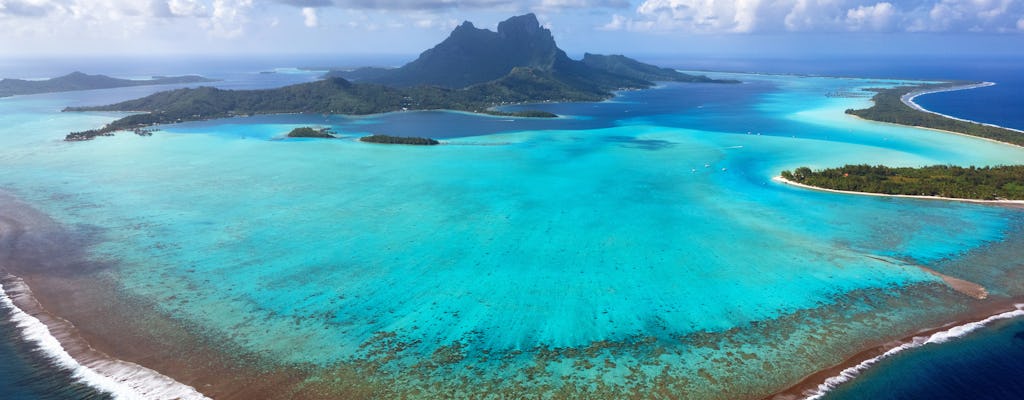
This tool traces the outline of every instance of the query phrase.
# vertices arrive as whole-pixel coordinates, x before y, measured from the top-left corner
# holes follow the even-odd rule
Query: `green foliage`
[[[1018,145],[1024,145],[1024,133],[1002,128],[949,118],[939,115],[914,109],[903,102],[902,97],[915,91],[922,91],[945,88],[965,84],[965,82],[948,82],[948,83],[913,86],[904,86],[888,89],[875,89],[876,95],[872,98],[874,105],[867,109],[856,110],[850,109],[845,113],[871,120],[913,126],[917,126],[961,133]]]
[[[557,118],[559,115],[550,112],[538,110],[526,110],[509,112],[493,110],[486,110],[482,112],[489,115],[500,116],[530,118]]]
[[[588,66],[608,72],[628,77],[650,81],[700,82],[715,83],[740,83],[735,80],[715,80],[703,75],[691,75],[679,72],[673,69],[659,67],[641,62],[621,55],[601,55],[586,53],[581,61]]]
[[[384,135],[372,135],[370,136],[361,137],[359,140],[363,142],[373,143],[388,144],[424,145],[439,145],[438,141],[433,139],[417,137],[404,137]]]
[[[424,52],[415,60],[402,67],[371,78],[370,81],[396,86],[408,87],[420,85],[439,86],[449,88],[462,88],[495,80],[505,76],[515,67],[548,68],[557,57],[566,55],[557,46],[549,30],[542,28],[533,13],[507,19],[499,24],[497,31],[477,28],[467,21],[456,28],[444,41]]]
[[[287,137],[298,138],[335,138],[332,131],[328,128],[320,128],[318,129],[310,127],[300,127],[294,129],[288,133]]]
[[[444,41],[401,68],[390,70],[374,68],[349,71],[368,82],[380,82],[391,86],[371,83],[353,83],[332,73],[325,80],[266,90],[224,90],[208,87],[173,90],[111,105],[95,107],[69,107],[64,111],[138,111],[147,113],[128,116],[95,130],[70,133],[65,140],[84,140],[122,130],[130,130],[154,125],[256,114],[304,113],[360,115],[406,110],[426,110],[445,109],[524,117],[558,117],[551,113],[536,111],[507,113],[491,110],[497,106],[520,103],[600,101],[611,97],[613,89],[646,88],[652,85],[644,76],[678,80],[711,81],[701,77],[693,77],[619,56],[609,57],[600,68],[570,59],[555,43],[550,31],[542,27],[532,13],[511,18],[499,24],[497,32],[475,28],[468,22],[460,26]],[[611,65],[623,67],[612,70]]]
[[[919,168],[893,168],[884,166],[856,165],[846,165],[842,167],[812,171],[806,167],[797,168],[794,172],[782,171],[783,178],[816,187],[839,190],[872,193],[928,196],[988,200],[1003,199],[1024,200],[1024,165],[988,167],[965,167],[942,165],[938,165]]]
[[[257,114],[304,113],[361,115],[406,110],[424,110],[447,109],[475,112],[485,112],[493,106],[517,103],[545,101],[592,101],[601,100],[611,96],[609,92],[587,88],[580,89],[560,81],[549,73],[522,71],[503,79],[462,89],[450,89],[435,87],[396,88],[373,84],[354,84],[341,78],[336,78],[266,90],[224,90],[210,87],[188,88],[156,93],[146,97],[105,106],[85,107],[69,107],[63,111],[147,111],[148,113],[131,115],[115,121],[99,129],[69,134],[65,140],[84,140],[121,130],[128,130],[155,125]],[[535,117],[554,117],[554,114],[532,111],[512,115]]]

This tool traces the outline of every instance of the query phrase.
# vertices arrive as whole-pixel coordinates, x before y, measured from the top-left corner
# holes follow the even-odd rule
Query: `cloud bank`
[[[680,31],[696,33],[806,32],[984,32],[997,33],[1024,31],[1024,0],[918,0],[904,1],[848,0],[643,0],[632,15],[614,14],[603,28],[607,30],[660,31]]]

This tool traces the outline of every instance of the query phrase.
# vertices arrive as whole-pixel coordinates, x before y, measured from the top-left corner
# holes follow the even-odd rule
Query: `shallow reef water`
[[[549,120],[489,117],[447,112],[408,112],[358,117],[311,115],[264,116],[167,125],[150,138],[124,134],[81,143],[60,142],[67,131],[93,127],[117,115],[56,113],[68,103],[102,103],[136,94],[116,90],[0,99],[0,166],[15,173],[0,176],[2,188],[69,226],[88,226],[97,233],[88,257],[112,266],[95,272],[120,287],[114,297],[147,299],[155,310],[204,335],[286,365],[306,365],[316,370],[302,390],[343,391],[356,378],[396,395],[568,393],[613,397],[626,392],[701,398],[756,398],[784,388],[809,373],[839,363],[858,349],[921,327],[942,324],[974,303],[916,265],[979,281],[997,298],[1021,295],[1021,284],[1003,280],[1019,266],[988,262],[986,273],[974,272],[969,262],[1020,240],[1021,210],[986,205],[831,194],[790,187],[770,180],[783,169],[851,163],[995,165],[1022,159],[1024,150],[966,137],[858,120],[842,111],[870,104],[865,88],[898,84],[902,81],[722,73],[714,76],[743,80],[743,85],[665,84],[654,89],[621,93],[609,102],[514,106],[552,111],[562,117]],[[353,139],[372,132],[440,138],[444,145],[426,147],[367,144]],[[343,137],[335,140],[282,139],[291,128],[304,125],[330,126]]]

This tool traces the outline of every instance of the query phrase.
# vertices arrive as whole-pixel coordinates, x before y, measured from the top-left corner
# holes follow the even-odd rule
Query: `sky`
[[[532,0],[125,0],[0,0],[0,57],[63,55],[290,54],[372,54],[415,55],[444,39],[453,28],[467,19],[478,27],[494,29],[500,20],[531,11],[552,31],[561,48],[577,58],[585,51],[599,53],[717,55],[721,56],[768,55],[795,56],[813,54],[842,56],[847,54],[1024,55],[1024,0]]]

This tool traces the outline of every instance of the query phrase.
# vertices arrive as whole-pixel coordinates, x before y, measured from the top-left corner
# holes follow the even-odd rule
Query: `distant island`
[[[294,129],[287,134],[287,137],[296,138],[326,138],[333,139],[337,137],[333,134],[334,132],[329,128],[298,127]]]
[[[1005,128],[968,121],[955,119],[929,112],[913,107],[909,103],[909,98],[918,94],[948,90],[960,87],[972,87],[981,84],[976,82],[952,81],[942,83],[905,86],[883,89],[868,89],[877,93],[872,98],[874,105],[866,109],[849,109],[845,112],[865,119],[902,125],[922,127],[947,131],[985,138],[1015,145],[1024,146],[1024,132]]]
[[[64,76],[43,80],[6,79],[0,80],[0,97],[46,93],[138,86],[173,84],[214,82],[214,80],[195,75],[168,77],[156,77],[146,80],[135,80],[115,78],[103,75],[90,75],[77,71]]]
[[[944,165],[938,165],[919,168],[895,168],[879,165],[846,165],[842,167],[813,170],[807,167],[801,167],[791,171],[782,171],[781,177],[787,181],[823,189],[891,195],[916,196],[959,199],[988,200],[1024,200],[1024,165],[988,167],[964,167]]]
[[[366,136],[359,139],[360,141],[369,143],[388,144],[422,145],[437,145],[441,143],[436,140],[431,138],[413,137],[406,137],[383,135],[376,134],[374,135]]]
[[[913,197],[959,199],[981,201],[1010,200],[1024,200],[1024,165],[985,167],[980,168],[939,165],[916,168],[896,168],[880,165],[846,165],[842,167],[815,170],[805,167],[782,171],[780,178],[787,182],[809,187],[837,191]],[[876,92],[872,99],[875,105],[866,109],[848,109],[845,113],[866,119],[883,122],[934,129],[978,137],[1019,146],[1024,145],[1024,132],[975,122],[957,119],[926,111],[912,102],[913,96],[931,92],[978,87],[984,84],[975,82],[952,81],[940,83],[869,90]]]
[[[615,90],[650,88],[654,80],[717,83],[737,83],[732,80],[716,80],[657,67],[621,56],[588,55],[581,61],[570,59],[556,44],[549,30],[542,27],[532,13],[501,21],[496,32],[477,28],[467,21],[455,29],[448,38],[403,67],[392,69],[358,69],[359,73],[346,79],[344,71],[331,72],[324,80],[265,90],[225,90],[208,87],[173,90],[111,105],[88,107],[69,107],[63,111],[138,111],[146,113],[127,116],[101,128],[78,132],[66,140],[84,140],[118,131],[163,124],[257,114],[306,113],[359,115],[408,110],[433,110],[444,109],[510,116],[533,117],[557,117],[545,111],[523,111],[508,113],[493,109],[504,105],[543,102],[599,101],[612,97]]]

